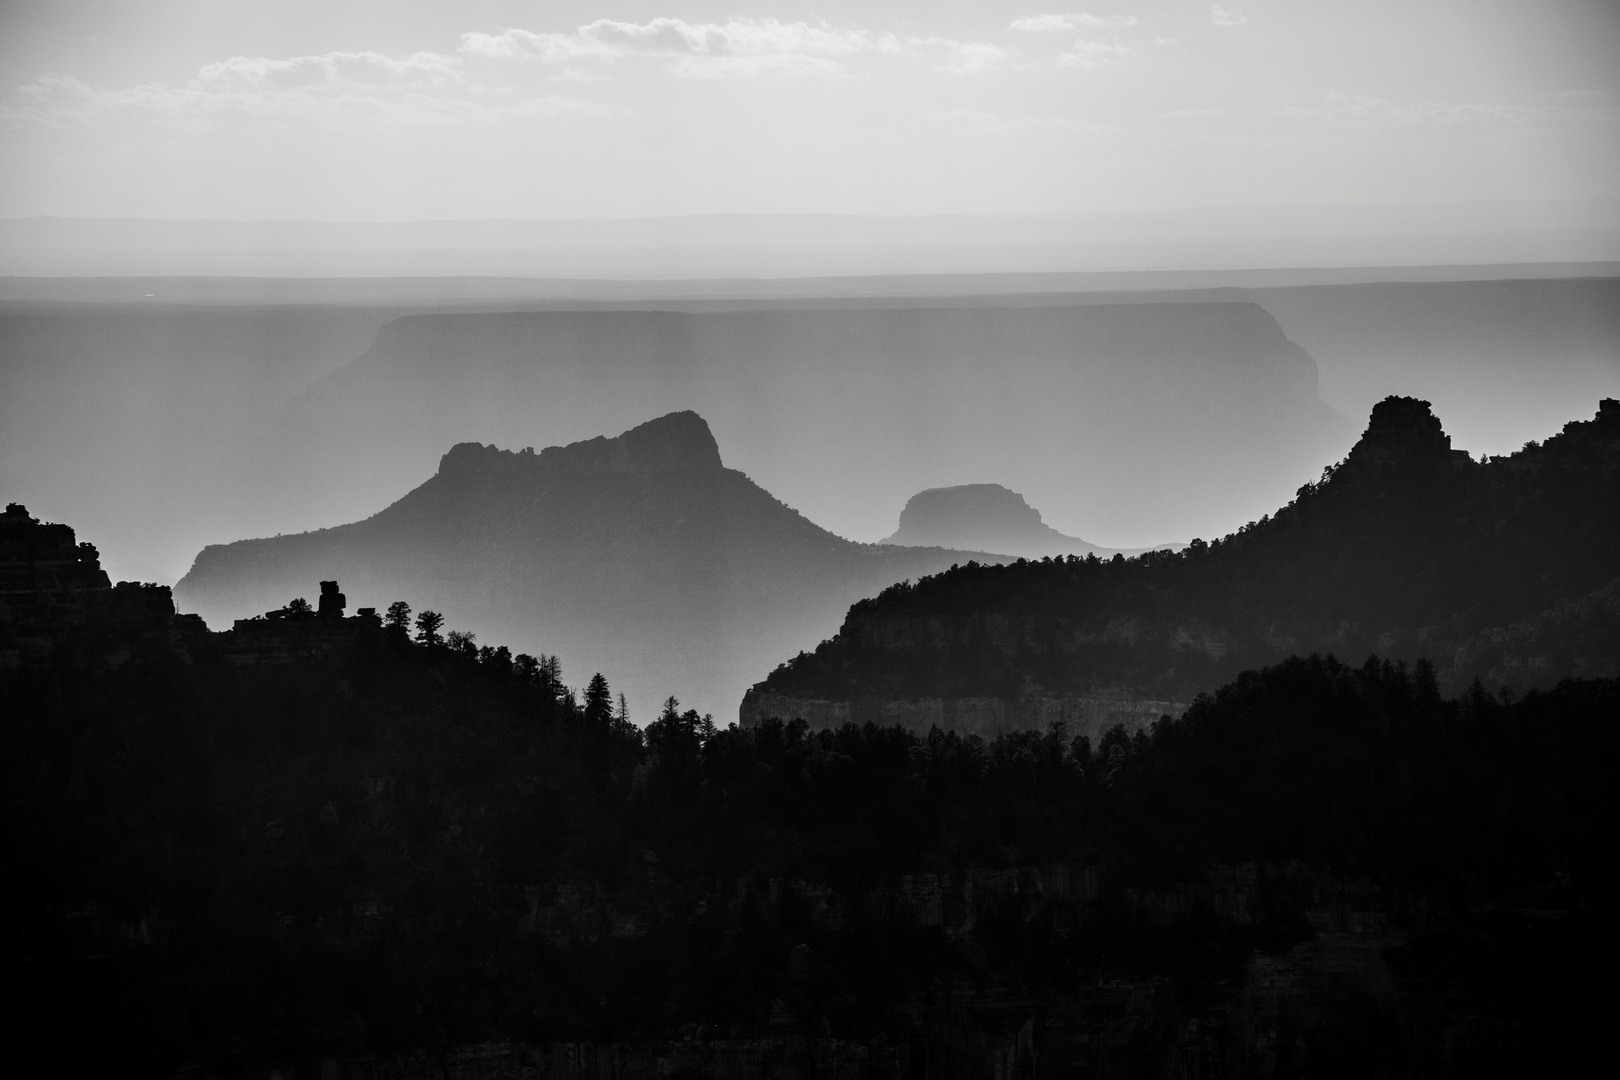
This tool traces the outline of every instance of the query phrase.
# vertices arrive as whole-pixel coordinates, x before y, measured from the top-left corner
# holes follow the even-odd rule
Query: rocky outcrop
[[[1342,467],[1352,469],[1416,469],[1444,465],[1464,465],[1472,461],[1466,451],[1453,450],[1440,420],[1433,413],[1429,402],[1410,398],[1391,396],[1373,406],[1366,430],[1351,451]]]
[[[237,620],[231,630],[215,634],[196,615],[177,615],[169,587],[131,582],[109,583],[93,544],[76,542],[75,531],[65,525],[40,523],[22,505],[13,503],[0,518],[0,673],[43,667],[62,657],[89,672],[121,667],[137,656],[189,662],[200,654],[235,666],[284,664],[339,659],[357,647],[376,646],[383,624],[373,608],[362,608],[355,617],[344,617],[345,598],[335,581],[322,581],[319,608],[280,608],[250,619]]]
[[[285,618],[259,617],[235,621],[231,630],[213,636],[215,649],[225,662],[238,666],[261,665],[284,665],[304,661],[321,661],[338,659],[357,647],[376,647],[383,623],[372,609],[363,609],[354,617],[342,617],[340,608],[338,614],[325,617]]]
[[[94,544],[77,542],[74,530],[66,525],[43,523],[29,515],[24,505],[12,502],[0,518],[0,673],[45,665],[62,652],[91,671],[122,666],[137,652],[186,654],[187,645],[207,634],[199,619],[176,614],[169,587],[131,582],[110,583]]]

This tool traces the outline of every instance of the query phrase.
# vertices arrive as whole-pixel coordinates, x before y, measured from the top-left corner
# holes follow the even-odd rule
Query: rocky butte
[[[1366,431],[1345,459],[1279,511],[1209,544],[1196,539],[1182,552],[1156,551],[1129,560],[1067,557],[997,566],[968,564],[913,584],[898,585],[852,607],[837,635],[778,668],[747,694],[739,714],[745,726],[766,717],[802,717],[817,728],[867,720],[984,735],[1063,720],[1071,730],[1093,736],[1115,722],[1138,728],[1180,709],[1202,690],[1291,654],[1332,653],[1358,662],[1368,655],[1433,663],[1442,686],[1458,692],[1476,677],[1521,691],[1571,677],[1612,675],[1620,668],[1620,403],[1604,398],[1593,420],[1568,423],[1558,435],[1508,456],[1477,461],[1454,447],[1427,402],[1391,396],[1373,408]]]
[[[880,543],[907,546],[934,546],[962,549],[992,551],[1016,557],[1036,558],[1074,554],[1110,557],[1118,550],[1098,546],[1081,539],[1063,534],[1045,523],[1040,513],[1020,494],[998,484],[980,483],[928,489],[912,497],[901,512],[898,530]],[[1124,550],[1128,557],[1148,549]]]
[[[610,438],[601,437],[536,452],[460,442],[443,455],[436,474],[376,516],[334,529],[207,547],[175,590],[180,602],[215,622],[280,605],[316,580],[340,580],[351,595],[378,609],[397,599],[444,613],[447,626],[523,650],[558,654],[615,676],[615,685],[647,711],[670,694],[708,711],[739,700],[755,672],[828,634],[851,602],[897,581],[929,574],[976,556],[969,552],[857,544],[821,529],[724,462],[707,423],[695,413],[679,411]]]

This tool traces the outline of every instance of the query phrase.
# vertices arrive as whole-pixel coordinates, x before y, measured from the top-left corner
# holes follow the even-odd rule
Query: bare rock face
[[[1370,415],[1368,427],[1344,463],[1351,469],[1407,469],[1438,465],[1467,463],[1470,459],[1466,451],[1454,451],[1439,419],[1432,413],[1430,402],[1407,397],[1390,396],[1375,405]]]
[[[881,543],[905,546],[932,546],[988,551],[1031,558],[1055,555],[1105,553],[1104,549],[1051,528],[1023,496],[999,484],[979,483],[924,490],[911,498],[901,513],[898,530]]]

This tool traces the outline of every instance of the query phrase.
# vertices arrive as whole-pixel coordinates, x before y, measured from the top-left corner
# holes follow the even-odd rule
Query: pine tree
[[[442,640],[440,633],[444,620],[442,614],[429,610],[424,610],[418,614],[415,623],[417,630],[416,639],[418,643],[431,647],[440,644]]]
[[[564,691],[560,661],[555,655],[542,654],[539,658],[539,665],[536,677],[537,686],[554,700],[559,700],[563,697]]]
[[[585,719],[590,723],[606,724],[612,719],[613,699],[607,681],[599,671],[591,678],[585,691],[584,700],[584,709]]]
[[[385,622],[386,627],[403,632],[408,632],[412,610],[409,604],[400,599],[390,604],[386,611]]]

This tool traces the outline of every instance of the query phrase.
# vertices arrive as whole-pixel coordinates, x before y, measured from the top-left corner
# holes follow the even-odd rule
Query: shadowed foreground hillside
[[[1605,1031],[1595,986],[1611,969],[1620,687],[1613,679],[1568,684],[1515,701],[1475,692],[1444,701],[1429,667],[1298,658],[1243,677],[1146,733],[1071,739],[1062,726],[992,740],[855,725],[811,734],[802,723],[721,729],[672,705],[642,732],[613,718],[594,689],[581,706],[524,658],[409,639],[369,614],[345,620],[334,588],[318,614],[285,613],[214,635],[174,615],[161,588],[133,614],[63,527],[39,526],[19,510],[7,518],[0,609],[0,757],[20,1030],[83,1070],[122,1075],[389,1077],[704,1078],[1495,1076],[1572,1073]]]
[[[827,635],[851,602],[900,580],[936,571],[969,557],[961,552],[854,544],[817,526],[738,472],[727,468],[703,418],[676,412],[617,436],[516,453],[464,442],[443,456],[437,474],[374,517],[335,529],[206,547],[175,591],[180,603],[216,625],[278,607],[319,579],[339,579],[358,602],[380,607],[398,598],[445,613],[452,627],[528,650],[558,652],[613,671],[637,708],[645,711],[670,693],[712,712],[733,709],[755,672]]]
[[[855,604],[837,636],[779,668],[748,694],[742,717],[803,716],[821,725],[871,717],[976,730],[1008,722],[1090,717],[1099,702],[1126,701],[1142,724],[1162,711],[1244,670],[1305,651],[1434,658],[1445,686],[1459,690],[1477,675],[1493,686],[1546,687],[1567,676],[1614,675],[1620,664],[1620,405],[1605,398],[1594,420],[1568,423],[1560,434],[1508,456],[1475,462],[1451,444],[1426,402],[1390,397],[1373,409],[1366,432],[1345,459],[1278,512],[1210,544],[1196,539],[1182,552],[1153,552],[1131,560],[1059,559],[995,567],[970,564]]]

